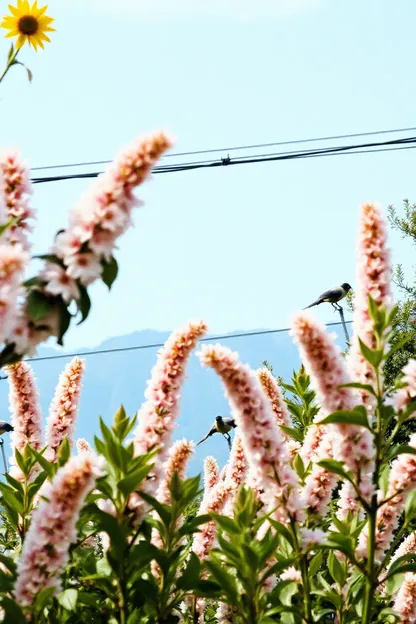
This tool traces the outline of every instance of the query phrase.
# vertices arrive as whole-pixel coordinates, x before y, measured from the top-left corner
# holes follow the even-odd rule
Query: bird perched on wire
[[[0,436],[7,432],[10,432],[14,431],[14,427],[5,421],[0,421]]]
[[[352,287],[348,283],[344,283],[339,286],[326,291],[319,296],[315,301],[304,309],[307,309],[321,304],[325,302],[329,303],[333,306],[335,310],[339,311],[340,307],[342,309],[338,302],[347,296],[348,292],[352,290]]]
[[[225,418],[221,416],[217,416],[210,430],[205,437],[198,442],[197,446],[206,440],[211,436],[216,433],[221,433],[226,439],[230,448],[231,448],[231,438],[229,432],[237,426],[235,420],[232,418]]]

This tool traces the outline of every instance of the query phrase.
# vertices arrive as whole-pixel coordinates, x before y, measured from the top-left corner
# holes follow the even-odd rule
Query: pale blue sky
[[[2,145],[20,145],[32,166],[111,158],[127,141],[149,130],[167,129],[177,138],[174,151],[183,151],[415,126],[414,33],[416,10],[413,0],[344,1],[326,0],[210,0],[50,0],[49,13],[57,18],[53,43],[37,55],[25,48],[21,57],[35,72],[31,86],[16,68],[1,88]],[[100,286],[94,289],[94,309],[86,324],[68,333],[67,347],[93,346],[110,336],[147,328],[169,330],[193,317],[205,318],[213,332],[288,325],[291,313],[307,304],[323,290],[344,281],[355,283],[354,254],[358,204],[366,199],[399,204],[405,196],[415,200],[415,151],[302,160],[155,176],[140,192],[146,206],[135,215],[136,228],[124,236],[117,255],[122,270],[111,296]],[[45,251],[55,230],[66,223],[67,210],[89,182],[77,181],[37,186],[34,199],[40,215],[34,244],[37,252]],[[411,263],[411,250],[394,236],[396,258]],[[316,311],[322,321],[336,320],[330,307]],[[0,47],[4,59],[8,47],[5,40]]]

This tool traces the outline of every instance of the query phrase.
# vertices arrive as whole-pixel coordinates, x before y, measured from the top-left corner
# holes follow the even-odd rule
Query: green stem
[[[312,607],[310,599],[311,591],[308,573],[308,569],[307,564],[306,557],[302,557],[300,563],[303,590],[304,602],[304,619],[307,624],[313,624]]]
[[[375,585],[375,570],[374,570],[376,546],[377,512],[378,508],[377,492],[381,462],[382,430],[381,414],[382,402],[382,391],[379,367],[375,369],[376,378],[377,396],[376,421],[376,429],[375,434],[376,450],[375,467],[373,477],[374,492],[371,503],[371,508],[368,517],[369,528],[368,535],[368,552],[367,571],[368,575],[366,580],[362,624],[370,624],[371,620],[371,614],[374,597]]]
[[[3,72],[0,77],[0,84],[10,69],[15,63],[17,55],[18,55],[19,49],[15,49],[11,55],[12,56],[9,56],[7,64]]]

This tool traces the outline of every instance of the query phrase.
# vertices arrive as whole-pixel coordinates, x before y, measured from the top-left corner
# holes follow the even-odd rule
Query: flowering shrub
[[[181,389],[189,356],[207,330],[203,322],[191,322],[173,334],[159,353],[146,393],[146,401],[133,418],[120,408],[110,429],[100,420],[101,437],[95,437],[95,450],[84,440],[73,441],[84,363],[75,359],[66,368],[59,381],[44,436],[35,380],[28,364],[20,362],[8,366],[13,433],[12,471],[0,485],[3,522],[0,561],[1,605],[5,622],[55,622],[166,623],[175,622],[264,623],[273,621],[294,624],[333,621],[340,623],[416,622],[416,436],[412,436],[404,446],[391,445],[396,433],[416,411],[416,361],[409,361],[390,395],[383,389],[382,364],[390,356],[389,335],[395,310],[391,303],[389,257],[383,218],[378,205],[363,204],[360,215],[357,275],[358,302],[367,298],[368,308],[356,305],[354,346],[346,359],[326,331],[307,311],[295,315],[291,330],[303,362],[302,369],[282,390],[267,367],[256,371],[241,362],[237,354],[220,345],[204,345],[198,353],[202,364],[213,369],[222,381],[238,426],[227,465],[221,471],[212,457],[206,459],[204,488],[199,487],[199,477],[185,478],[186,466],[195,448],[190,441],[171,442],[179,411]]]
[[[133,194],[171,143],[164,134],[157,134],[126,149],[72,209],[66,229],[59,231],[48,253],[39,257],[44,264],[37,276],[22,282],[30,257],[30,233],[34,217],[28,168],[15,151],[0,156],[0,367],[7,366],[13,431],[11,469],[0,484],[0,619],[7,623],[162,624],[208,622],[246,624],[280,622],[284,624],[397,622],[416,623],[416,434],[402,445],[392,444],[400,428],[416,414],[416,361],[408,361],[392,392],[384,390],[383,363],[404,343],[388,344],[396,311],[391,302],[391,272],[384,219],[377,204],[364,204],[360,212],[353,345],[346,359],[323,327],[307,311],[294,315],[291,332],[301,354],[302,368],[282,390],[267,367],[256,371],[241,362],[237,354],[220,345],[206,345],[198,352],[202,364],[218,373],[238,427],[227,464],[220,470],[214,458],[206,458],[204,488],[198,477],[186,478],[186,468],[195,446],[188,440],[172,441],[180,406],[180,396],[189,357],[208,329],[203,322],[191,322],[173,334],[158,355],[146,393],[146,401],[133,418],[120,408],[110,429],[102,420],[93,447],[84,439],[73,441],[85,362],[74,359],[61,374],[44,433],[34,372],[22,359],[52,335],[61,343],[71,321],[74,304],[83,322],[90,311],[89,285],[100,278],[111,288],[119,270],[113,254],[116,241],[130,225],[133,208],[138,204]],[[16,62],[17,53],[25,42],[42,48],[52,21],[36,3],[20,0],[2,24],[17,41],[1,79]]]

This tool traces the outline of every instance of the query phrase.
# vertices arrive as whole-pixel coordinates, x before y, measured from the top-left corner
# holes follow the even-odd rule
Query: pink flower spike
[[[139,423],[134,433],[134,444],[136,457],[159,448],[152,472],[153,479],[148,479],[142,487],[153,496],[157,491],[163,476],[163,465],[166,460],[180,408],[181,388],[185,379],[186,366],[193,350],[198,342],[208,330],[204,322],[189,322],[184,328],[173,333],[159,352],[157,362],[152,372],[152,376],[145,393],[146,401],[139,410],[138,417]],[[130,502],[131,509],[136,509],[138,517],[144,508],[143,502],[134,494]]]
[[[80,438],[76,440],[76,445],[78,453],[79,454],[85,453],[89,453],[93,452],[93,450],[87,440],[83,439],[84,438]]]
[[[45,291],[48,295],[56,296],[60,295],[68,305],[73,300],[80,300],[80,291],[76,282],[61,266],[51,263],[46,263],[45,267],[39,277],[46,282]]]
[[[60,591],[60,576],[64,571],[69,558],[68,551],[70,544],[76,541],[76,526],[81,508],[87,495],[94,487],[95,478],[102,474],[102,461],[87,453],[72,458],[60,469],[45,491],[48,500],[41,500],[32,517],[31,523],[24,542],[17,569],[17,577],[14,593],[17,603],[22,606],[30,606],[39,592],[47,588],[54,588],[55,594]]]
[[[46,435],[46,442],[48,446],[46,455],[50,461],[55,461],[58,448],[66,437],[72,446],[72,438],[75,428],[83,376],[85,369],[85,361],[75,357],[66,367],[60,377],[50,409]]]
[[[410,358],[402,370],[403,374],[400,381],[403,386],[393,395],[393,401],[396,411],[400,412],[405,410],[409,405],[412,402],[416,400],[416,359]]]
[[[326,331],[325,327],[314,319],[310,313],[302,312],[295,315],[292,325],[292,335],[299,348],[301,358],[321,405],[321,416],[326,416],[337,410],[351,410],[358,404],[359,400],[354,390],[350,388],[340,387],[351,382],[349,377],[340,350]],[[362,496],[368,498],[371,494],[371,488],[368,482],[367,475],[372,472],[373,460],[375,451],[371,432],[363,427],[352,425],[334,425],[328,425],[328,429],[334,432],[333,443],[335,459],[344,463],[347,469],[353,472],[359,482],[363,484]]]
[[[159,486],[156,496],[157,500],[161,503],[169,505],[171,504],[171,497],[169,489],[169,484],[174,473],[178,473],[179,479],[183,480],[185,476],[187,465],[194,451],[194,444],[191,442],[184,439],[176,442],[171,446],[167,460],[164,466],[164,477]]]
[[[229,463],[225,479],[225,485],[229,487],[231,494],[224,511],[224,515],[233,516],[233,507],[239,488],[246,483],[245,482],[247,475],[247,463],[240,434],[237,432],[234,438],[230,454]]]
[[[192,550],[198,557],[202,561],[206,559],[214,545],[216,534],[216,522],[212,520],[201,526],[200,532],[195,534],[193,539]],[[210,492],[208,496],[202,502],[198,514],[200,515],[212,513],[221,514],[230,495],[230,489],[223,482],[219,482]]]
[[[302,505],[298,494],[299,482],[297,475],[290,465],[290,458],[286,444],[274,413],[255,372],[239,361],[238,355],[222,345],[204,345],[198,355],[204,365],[212,368],[222,379],[232,410],[233,415],[239,428],[245,454],[251,474],[251,478],[263,491],[263,499],[269,510],[275,510],[274,515],[275,519],[287,523],[291,519],[300,520],[303,516]]]
[[[276,416],[278,424],[288,427],[291,427],[291,419],[279,386],[276,380],[267,368],[262,368],[257,371],[258,377],[266,395],[270,400],[273,411]]]
[[[382,505],[377,512],[376,531],[376,560],[379,560],[383,552],[387,551],[390,545],[393,534],[397,527],[401,513],[403,512],[408,494],[416,487],[416,456],[411,454],[403,453],[398,456],[392,463],[389,479],[389,483],[386,495],[387,502]],[[368,546],[368,525],[366,525],[360,534],[357,548],[357,552],[360,557],[366,558]],[[416,448],[416,433],[410,437],[409,446]],[[377,498],[382,499],[382,494],[380,491]]]
[[[29,255],[23,249],[21,245],[13,245],[6,243],[0,245],[0,344],[9,339],[15,328],[18,315],[18,298],[21,292],[21,284],[23,280],[25,270],[29,260]]]
[[[32,194],[32,188],[30,180],[30,170],[27,163],[23,161],[18,151],[3,151],[0,155],[0,192],[3,197],[5,205],[5,214],[1,215],[1,224],[10,219],[17,219],[17,222],[6,231],[2,238],[12,245],[19,244],[26,252],[30,252],[31,246],[28,235],[33,229],[29,221],[35,218],[35,214],[30,205],[30,198]]]
[[[409,572],[405,574],[404,581],[401,585],[397,593],[393,607],[399,618],[400,624],[414,624],[416,621],[416,574]]]
[[[219,481],[219,470],[218,465],[214,457],[209,456],[204,459],[204,489],[206,493],[209,493],[212,489]]]
[[[315,514],[324,517],[329,510],[329,505],[333,489],[336,487],[338,479],[337,475],[333,474],[314,462],[311,472],[306,476],[304,494],[305,506],[311,514]],[[333,444],[334,436],[333,431],[327,429],[321,441],[315,460],[317,462],[321,460],[333,458]]]
[[[31,445],[35,450],[40,451],[42,447],[42,417],[37,388],[33,371],[29,365],[25,362],[20,362],[6,368],[7,372],[10,390],[9,392],[11,419],[11,423],[14,429],[11,435],[11,444],[13,451],[12,457],[10,458],[11,472],[11,476],[19,480],[23,480],[23,474],[17,464],[15,457],[15,450],[23,453],[27,444]]]
[[[354,305],[352,346],[348,358],[348,365],[353,381],[371,385],[375,383],[374,374],[369,364],[362,356],[358,338],[371,348],[375,347],[373,335],[374,326],[369,314],[369,294],[376,303],[390,308],[392,303],[390,252],[387,246],[387,228],[380,206],[375,203],[364,203],[361,207],[359,219],[357,251],[357,265]],[[376,398],[363,391],[361,395],[362,402],[366,405],[373,406]]]

